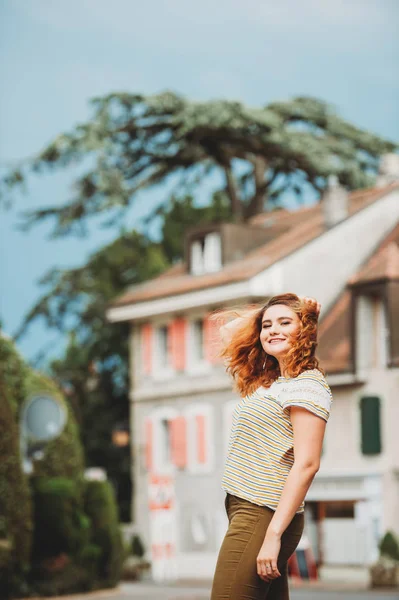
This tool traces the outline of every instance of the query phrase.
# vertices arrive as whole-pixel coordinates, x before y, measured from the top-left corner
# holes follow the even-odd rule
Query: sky
[[[167,0],[8,0],[0,2],[0,165],[12,165],[40,151],[53,137],[90,117],[90,98],[117,91],[137,92],[150,94],[169,89],[196,100],[223,98],[241,101],[254,106],[302,95],[314,96],[332,103],[341,116],[359,126],[399,142],[399,80],[397,69],[399,62],[399,2],[395,0],[250,0]],[[61,204],[68,198],[75,171],[67,170],[51,175],[31,177],[24,195],[18,196],[12,210],[0,212],[0,315],[4,332],[13,335],[27,311],[41,295],[39,280],[51,267],[68,268],[83,264],[91,252],[118,237],[117,229],[102,230],[93,225],[86,238],[49,239],[51,223],[42,224],[27,232],[18,230],[22,210]],[[42,323],[36,323],[18,344],[23,355],[31,361],[43,346],[53,355],[59,353],[64,341],[57,333],[48,331]],[[145,199],[141,197],[128,216],[128,226],[135,227],[151,206],[162,198],[162,189],[158,188]]]

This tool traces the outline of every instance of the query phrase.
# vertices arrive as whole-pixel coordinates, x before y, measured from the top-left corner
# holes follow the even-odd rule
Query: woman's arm
[[[265,539],[257,558],[257,570],[262,579],[270,580],[280,576],[277,566],[277,560],[281,545],[281,536],[290,523],[306,495],[315,475],[319,469],[322,446],[326,424],[324,420],[305,409],[292,406],[291,411],[291,422],[293,427],[295,456],[294,463],[285,483],[277,508],[266,533]],[[271,569],[267,570],[266,565],[271,565]]]
[[[246,320],[254,315],[260,309],[256,308],[257,309],[248,309],[239,316],[225,324],[220,327],[219,331],[223,345],[228,345],[234,336],[235,332],[239,330],[244,324]]]

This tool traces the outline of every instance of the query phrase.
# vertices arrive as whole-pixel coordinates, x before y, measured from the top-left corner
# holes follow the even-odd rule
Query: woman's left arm
[[[277,566],[277,561],[281,545],[281,536],[292,520],[299,507],[303,501],[319,467],[326,422],[321,418],[303,408],[291,406],[291,420],[294,438],[294,463],[287,478],[276,510],[267,530],[265,538],[257,558],[257,571],[261,578],[267,581],[280,576]],[[271,565],[271,569],[267,570],[267,565]]]

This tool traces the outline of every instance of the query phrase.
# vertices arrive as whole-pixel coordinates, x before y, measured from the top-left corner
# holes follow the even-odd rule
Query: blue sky
[[[89,98],[119,90],[151,94],[169,88],[194,99],[227,98],[258,105],[298,95],[311,95],[332,102],[342,116],[360,126],[394,140],[399,140],[399,80],[397,73],[399,46],[396,29],[399,15],[399,3],[395,0],[269,0],[204,0],[200,2],[183,0],[56,0],[2,0],[0,8],[0,74],[2,85],[0,97],[0,163],[11,163],[36,153],[58,133],[69,129],[90,115]],[[25,209],[61,203],[67,199],[74,170],[48,176],[31,178],[25,195],[19,198],[12,211],[0,214],[0,312],[5,332],[12,334],[41,292],[36,282],[51,267],[69,267],[82,264],[90,252],[117,236],[117,231],[92,228],[87,239],[48,240],[51,224],[44,224],[26,233],[17,230],[18,214]],[[18,345],[26,358],[32,358],[41,347],[49,345],[55,353],[63,341],[38,323]],[[149,207],[163,195],[161,188],[136,205],[129,215],[128,224],[133,226]]]

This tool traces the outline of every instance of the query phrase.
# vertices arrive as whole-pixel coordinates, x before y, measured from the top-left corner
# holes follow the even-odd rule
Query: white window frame
[[[163,421],[167,420],[171,421],[180,415],[177,410],[171,407],[161,407],[153,410],[146,418],[150,418],[153,424],[152,449],[153,470],[155,474],[166,475],[172,475],[176,473],[177,469],[173,462],[166,457],[163,450],[161,441],[163,436],[162,426],[163,428]],[[169,453],[171,449],[169,448]]]
[[[201,314],[190,315],[187,319],[186,340],[186,372],[193,375],[206,373],[211,371],[211,365],[205,358],[206,349],[204,343],[204,337],[205,315]],[[203,338],[202,342],[203,344],[202,351],[203,357],[199,361],[196,357],[196,353],[194,347],[195,342],[194,327],[194,322],[201,320],[203,328]]]
[[[152,375],[155,380],[165,380],[173,378],[175,371],[172,365],[172,358],[169,352],[170,348],[168,346],[166,357],[161,356],[160,352],[159,337],[159,330],[164,327],[166,327],[169,333],[170,320],[166,321],[165,320],[153,323],[153,335],[152,358]]]
[[[220,271],[222,267],[222,241],[220,231],[213,231],[204,235],[204,237],[193,240],[190,247],[190,256],[191,274],[198,275]]]
[[[214,231],[216,232],[211,232],[205,235],[203,253],[203,257],[204,271],[208,273],[220,271],[222,267],[222,244],[221,235],[219,231]]]
[[[387,366],[389,354],[388,343],[388,334],[386,308],[383,297],[365,294],[362,294],[357,297],[356,303],[356,336],[355,340],[356,352],[356,366],[358,374],[366,376],[369,370]]]
[[[184,414],[187,425],[187,472],[192,475],[205,474],[211,473],[214,469],[215,463],[215,434],[214,407],[208,403],[197,403],[189,406],[185,409]],[[206,429],[205,430],[207,459],[203,465],[197,461],[197,449],[196,428],[195,417],[198,415],[205,416]]]

